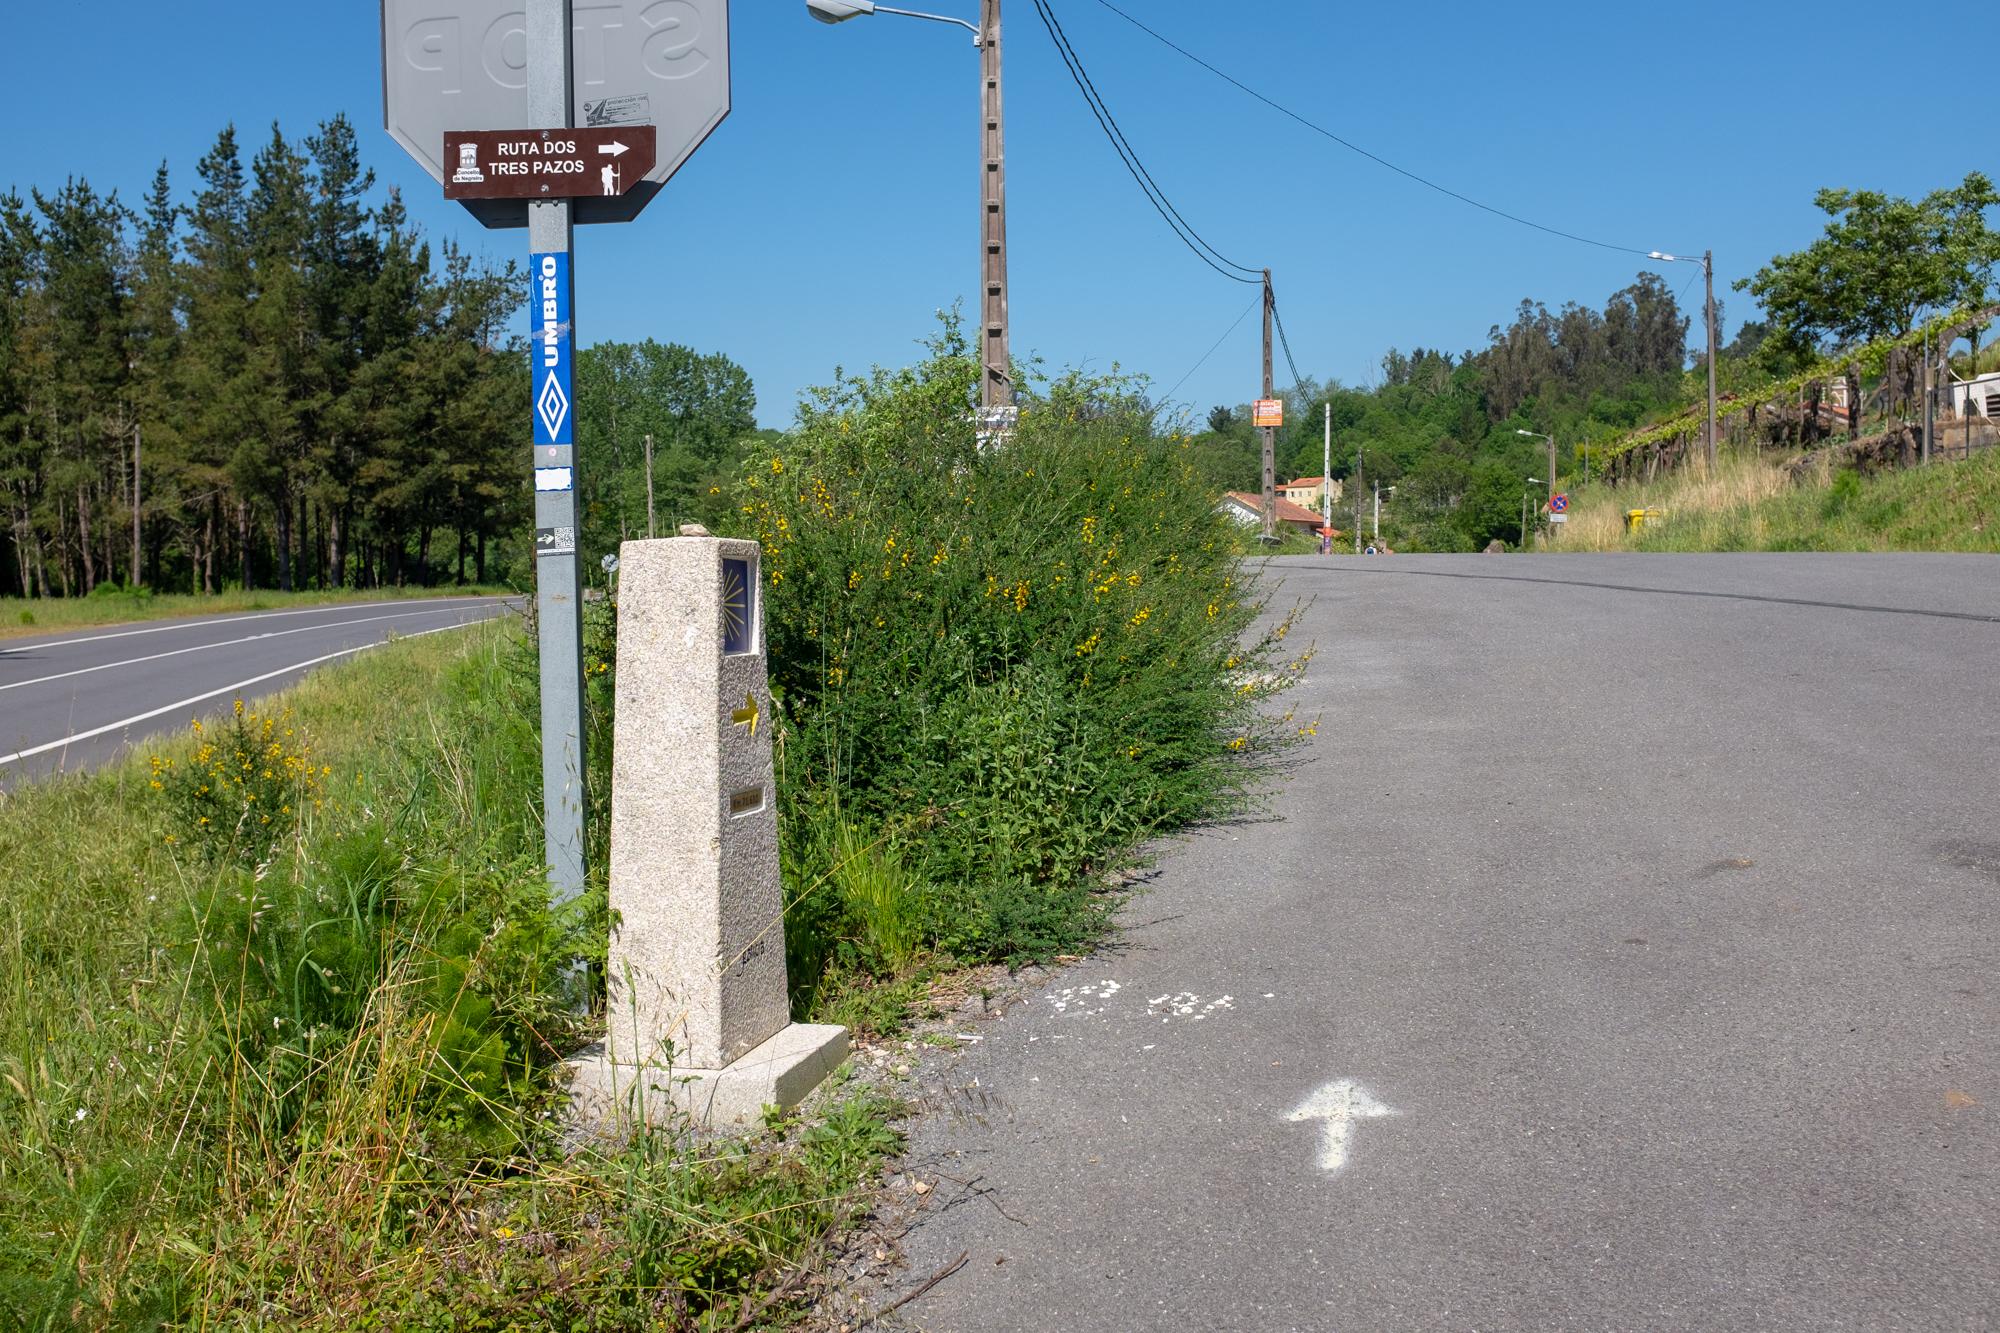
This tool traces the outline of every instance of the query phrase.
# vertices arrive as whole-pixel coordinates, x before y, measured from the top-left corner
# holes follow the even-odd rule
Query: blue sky
[[[1725,284],[1818,234],[1814,190],[1836,184],[1917,195],[1994,165],[1970,32],[1983,5],[1946,0],[1905,21],[1848,1],[1650,6],[1592,3],[1343,6],[1294,0],[1121,0],[1122,7],[1275,99],[1383,156],[1501,208],[1620,245],[1697,252],[1712,245],[1731,328],[1750,307]],[[656,338],[728,353],[754,375],[764,424],[785,425],[799,390],[844,367],[907,363],[941,307],[973,297],[977,279],[977,55],[962,30],[881,15],[832,27],[810,21],[803,0],[734,0],[734,113],[636,224],[578,231],[578,331],[583,340]],[[1388,346],[1477,347],[1522,297],[1599,304],[1645,261],[1524,230],[1432,193],[1285,120],[1130,27],[1094,0],[1054,0],[1057,12],[1127,134],[1181,211],[1231,259],[1272,269],[1301,371],[1366,384]],[[218,127],[233,120],[254,144],[276,118],[295,135],[343,110],[356,121],[381,180],[401,187],[419,223],[502,258],[524,247],[523,233],[482,231],[381,131],[378,9],[373,0],[69,0],[9,14],[13,67],[0,92],[0,188],[54,187],[74,173],[135,199],[163,156],[184,191]],[[1084,108],[1028,0],[1008,0],[1006,24],[1013,335],[1016,356],[1148,373],[1162,392],[1197,362],[1255,295],[1202,267],[1147,206]],[[1176,395],[1199,409],[1256,395],[1259,348],[1253,314]],[[1698,266],[1670,266],[1673,285],[1698,304]],[[930,9],[976,18],[977,0],[928,0]],[[1885,94],[1897,84],[1925,92],[1899,115]],[[1963,95],[1926,71],[1963,70]]]

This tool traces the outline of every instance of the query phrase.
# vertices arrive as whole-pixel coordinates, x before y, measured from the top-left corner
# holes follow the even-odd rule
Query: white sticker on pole
[[[573,490],[573,469],[569,467],[546,467],[535,469],[535,488],[537,492],[566,492]]]

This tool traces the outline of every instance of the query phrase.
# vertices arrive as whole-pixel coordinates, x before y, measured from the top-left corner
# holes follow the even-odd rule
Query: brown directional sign
[[[452,131],[444,133],[445,195],[447,199],[529,199],[621,196],[643,182],[656,165],[657,128],[650,125],[620,125],[595,128]]]

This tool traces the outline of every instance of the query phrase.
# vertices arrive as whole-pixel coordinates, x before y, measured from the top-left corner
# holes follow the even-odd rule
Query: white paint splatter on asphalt
[[[1065,1013],[1075,1006],[1083,1016],[1092,1016],[1103,1011],[1104,1004],[1110,1001],[1123,987],[1117,980],[1108,979],[1091,985],[1065,988],[1045,996],[1057,1014]],[[1094,1003],[1097,1008],[1084,1007]]]

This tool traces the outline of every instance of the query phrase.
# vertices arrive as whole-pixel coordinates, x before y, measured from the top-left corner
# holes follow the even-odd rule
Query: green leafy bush
[[[116,600],[144,607],[152,601],[155,592],[148,586],[129,586],[115,582],[108,581],[97,584],[88,595],[94,601],[103,602]]]
[[[813,891],[848,862],[828,827],[853,828],[882,843],[919,897],[923,942],[971,959],[1041,956],[1081,942],[1098,922],[1081,882],[1150,834],[1229,811],[1245,796],[1255,758],[1283,738],[1261,704],[1309,654],[1288,657],[1289,619],[1246,648],[1244,638],[1260,608],[1185,438],[1160,434],[1130,386],[1116,380],[1062,379],[1026,408],[1012,442],[996,452],[977,447],[969,406],[977,368],[955,326],[948,326],[923,364],[819,389],[801,408],[797,429],[753,461],[739,491],[740,531],[763,542],[771,677],[783,718],[781,777],[794,908],[794,971],[843,960],[838,941],[861,942],[875,916],[851,894]],[[856,961],[886,970],[895,948],[849,951]]]

